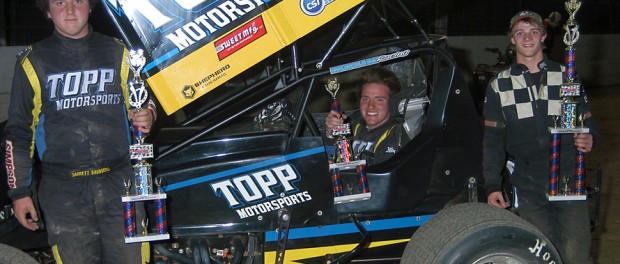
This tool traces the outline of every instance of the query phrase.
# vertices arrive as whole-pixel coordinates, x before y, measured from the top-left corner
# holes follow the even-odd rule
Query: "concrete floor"
[[[592,254],[596,263],[607,264],[620,263],[620,217],[618,217],[620,210],[620,192],[617,191],[620,186],[620,178],[615,175],[620,169],[620,85],[596,87],[587,88],[587,92],[594,117],[598,123],[601,135],[600,140],[592,153],[587,156],[588,172],[586,181],[591,185],[596,182],[595,169],[599,168],[602,173],[601,196],[599,219],[600,225],[593,231]],[[590,205],[594,210],[595,199],[590,199]]]

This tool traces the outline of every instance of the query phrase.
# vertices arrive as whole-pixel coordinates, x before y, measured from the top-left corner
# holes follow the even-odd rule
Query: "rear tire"
[[[402,258],[402,263],[425,263],[434,264],[467,263],[562,263],[558,253],[549,240],[535,227],[517,216],[506,210],[494,208],[489,205],[481,203],[465,203],[450,207],[439,212],[417,230],[408,244]]]
[[[31,257],[26,253],[18,249],[5,244],[0,244],[0,264],[39,264],[35,259]]]

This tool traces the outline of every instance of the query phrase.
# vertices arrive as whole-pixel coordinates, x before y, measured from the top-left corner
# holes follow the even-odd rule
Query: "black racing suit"
[[[540,72],[531,74],[524,65],[514,64],[500,72],[496,78],[492,79],[487,90],[484,109],[485,127],[483,154],[483,172],[487,194],[500,190],[501,182],[501,172],[508,156],[514,159],[515,169],[509,180],[517,189],[520,215],[543,231],[554,244],[560,253],[565,263],[586,263],[589,256],[590,240],[588,206],[586,201],[556,202],[549,202],[545,195],[549,184],[550,137],[549,128],[555,126],[556,116],[560,115],[562,99],[560,95],[560,85],[567,82],[563,66],[546,58],[539,64]],[[560,179],[566,175],[574,178],[576,149],[574,145],[573,134],[561,134],[561,154]],[[586,117],[585,123],[596,140],[597,131],[588,106],[587,97],[582,89],[582,96],[578,98],[578,114]]]
[[[400,122],[395,118],[392,117],[389,121],[372,130],[368,129],[364,120],[361,117],[357,122],[353,122],[352,129],[353,137],[352,150],[355,155],[360,157],[360,159],[366,159],[368,165],[377,164],[383,162],[391,157],[400,149],[401,141],[402,122]]]
[[[56,249],[64,263],[100,263],[102,259],[106,263],[138,263],[149,257],[147,250],[143,258],[140,243],[125,245],[124,240],[123,209],[120,197],[125,192],[124,179],[131,178],[132,172],[128,150],[131,138],[128,116],[128,97],[127,80],[132,77],[126,60],[128,53],[124,45],[117,40],[95,32],[81,39],[69,39],[57,33],[29,47],[18,55],[9,110],[9,119],[5,129],[7,140],[7,171],[9,176],[10,196],[14,200],[30,195],[29,186],[32,180],[31,174],[35,148],[41,161],[42,175],[38,194],[45,217],[50,243]]]
[[[372,130],[368,130],[365,122],[357,112],[344,121],[350,123],[351,135],[347,136],[351,142],[352,160],[366,160],[366,165],[371,165],[380,163],[390,158],[400,149],[402,144],[408,142],[407,134],[402,131],[402,122],[398,118],[392,117],[385,123],[378,127]],[[331,146],[336,144],[336,139],[324,136],[324,140],[329,158],[332,160],[336,147],[333,152]]]

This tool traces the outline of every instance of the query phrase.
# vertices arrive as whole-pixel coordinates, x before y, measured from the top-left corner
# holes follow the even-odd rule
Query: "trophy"
[[[370,199],[371,195],[369,189],[365,170],[366,160],[354,160],[350,145],[347,136],[351,134],[350,124],[345,123],[336,127],[331,131],[331,136],[336,138],[336,150],[333,157],[333,162],[329,164],[330,171],[330,175],[332,182],[334,201],[337,204],[345,202],[351,202]],[[359,194],[353,194],[352,188],[348,184],[347,187],[349,194],[345,196],[343,192],[342,182],[340,170],[356,169],[356,173],[359,190]],[[336,95],[340,87],[337,78],[329,79],[325,87],[328,92],[332,95],[332,102],[331,106],[332,110],[342,114],[340,103]]]
[[[152,165],[148,163],[147,158],[154,158],[153,149],[153,145],[144,143],[144,136],[138,127],[134,127],[135,144],[130,145],[130,159],[135,161],[132,167],[134,172],[132,179],[123,182],[127,191],[121,198],[124,207],[125,239],[126,243],[140,242],[169,239],[169,235],[167,232],[165,200],[167,197],[165,193],[162,193],[161,181],[161,177],[156,178],[155,183],[158,188],[158,192],[153,194],[152,169]],[[129,96],[129,105],[137,112],[142,111],[142,107],[146,102],[148,98],[148,92],[143,81],[140,76],[140,73],[145,64],[146,60],[142,50],[130,50],[128,60],[129,66],[133,73],[133,79],[128,82]],[[151,235],[148,230],[148,217],[142,220],[141,225],[143,229],[139,236],[136,229],[135,202],[139,201],[154,201],[156,208],[155,216],[157,233]],[[134,192],[132,196],[132,185]]]
[[[336,152],[334,156],[334,163],[348,162],[352,162],[352,154],[351,147],[347,138],[351,133],[350,125],[348,123],[344,123],[340,125],[337,125],[332,131],[331,136],[337,138],[336,145]],[[341,109],[339,100],[336,95],[341,85],[338,83],[336,78],[333,79],[329,79],[327,85],[325,86],[327,91],[332,95],[332,104],[331,106],[332,110],[338,112],[342,116],[343,112]]]
[[[584,126],[584,120],[583,116],[577,114],[578,101],[574,98],[581,96],[581,87],[579,83],[575,83],[575,50],[573,46],[579,37],[578,25],[574,18],[575,14],[582,4],[577,0],[570,0],[564,3],[569,16],[564,28],[566,32],[563,39],[567,46],[565,56],[566,69],[565,72],[568,82],[561,85],[560,95],[563,99],[561,104],[560,117],[554,115],[554,127],[549,128],[551,135],[550,160],[549,190],[547,194],[549,201],[586,200],[585,185],[585,155],[582,151],[577,151],[574,183],[574,188],[569,187],[570,177],[566,176],[562,178],[562,189],[559,188],[560,148],[560,134],[585,133],[589,133],[589,128]]]
[[[134,165],[134,175],[136,194],[139,195],[147,195],[152,193],[152,180],[151,165],[145,160],[149,158],[153,158],[153,144],[144,144],[144,136],[138,127],[134,127],[136,143],[130,146],[130,158],[137,161]],[[129,56],[129,66],[133,73],[133,80],[128,82],[129,94],[129,105],[134,108],[136,112],[141,111],[144,104],[148,98],[148,93],[144,84],[144,83],[140,77],[140,72],[144,66],[146,61],[142,50],[131,50]]]

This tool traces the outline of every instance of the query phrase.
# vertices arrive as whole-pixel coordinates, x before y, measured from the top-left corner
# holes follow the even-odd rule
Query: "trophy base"
[[[170,239],[170,235],[168,234],[149,233],[148,235],[140,235],[132,237],[125,237],[125,243],[131,243],[144,242],[161,240],[165,240]]]
[[[548,129],[550,133],[555,134],[563,134],[582,133],[589,133],[590,129],[588,127],[568,128],[561,128],[549,127]]]
[[[370,192],[367,193],[363,193],[348,195],[336,197],[334,197],[334,204],[338,204],[354,202],[366,200],[368,200],[372,197]]]
[[[335,163],[329,164],[329,169],[336,169],[343,170],[354,169],[359,165],[366,165],[366,160],[357,160],[359,161],[343,162],[339,163]]]
[[[142,195],[126,196],[122,196],[122,202],[131,202],[142,201],[153,200],[166,199],[167,197],[166,193],[158,193],[156,194]]]
[[[547,197],[549,201],[583,201],[587,199],[587,194],[581,195],[561,195],[551,196],[548,194],[546,194]]]

